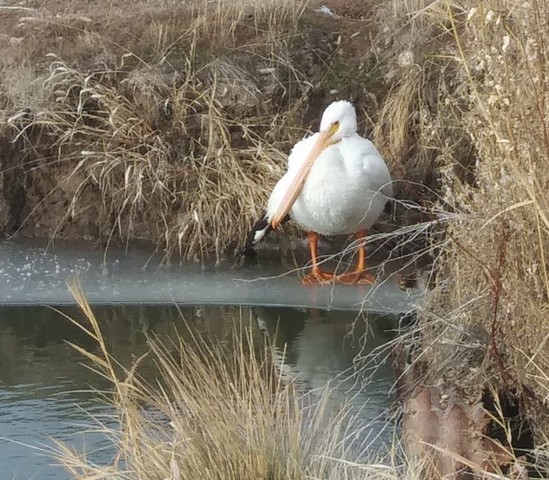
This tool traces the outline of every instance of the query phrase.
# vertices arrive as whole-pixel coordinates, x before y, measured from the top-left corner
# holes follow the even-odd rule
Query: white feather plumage
[[[304,229],[326,235],[347,234],[369,229],[375,222],[383,211],[386,202],[393,194],[390,173],[381,155],[372,143],[356,133],[356,118],[354,108],[349,102],[334,102],[324,112],[320,129],[326,129],[336,121],[340,126],[335,143],[323,150],[314,163],[299,196],[291,208],[290,217]],[[268,202],[267,217],[268,221],[273,217],[298,170],[307,157],[320,134],[315,134],[302,140],[295,145],[288,159],[288,170],[275,187]]]

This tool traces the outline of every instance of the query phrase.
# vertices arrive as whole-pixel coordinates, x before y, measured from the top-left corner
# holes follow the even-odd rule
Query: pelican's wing
[[[248,234],[245,245],[240,251],[241,254],[249,256],[253,255],[255,252],[255,248],[263,239],[267,235],[272,231],[271,220],[291,183],[292,175],[289,171],[277,183],[270,196],[266,212],[262,216],[254,225]],[[283,220],[282,223],[286,222],[291,218],[288,214]]]
[[[295,144],[290,153],[288,159],[288,169],[292,170],[295,168],[300,166],[303,161],[305,160],[312,149],[320,133],[316,133],[312,135],[301,140]]]
[[[309,153],[313,147],[319,134],[315,134],[302,140],[295,144],[288,157],[288,170],[282,178],[277,182],[269,199],[266,216],[270,221],[274,215],[275,215],[287,192],[300,166],[306,159]]]
[[[273,229],[267,216],[266,211],[261,217],[254,225],[250,231],[247,237],[244,247],[240,249],[238,253],[245,256],[251,256],[255,255],[255,247],[262,241],[264,237],[270,233]],[[282,223],[285,223],[290,220],[290,216],[288,215],[283,219]]]
[[[364,138],[360,138],[360,153],[361,151],[363,169],[367,175],[369,185],[372,191],[379,191],[388,199],[393,199],[393,187],[391,177],[387,166],[382,156],[372,142]]]
[[[277,182],[269,199],[267,209],[265,213],[254,225],[248,235],[245,245],[240,251],[241,254],[248,255],[253,255],[255,252],[255,246],[267,235],[272,231],[271,220],[278,209],[287,191],[298,168],[307,157],[313,146],[319,134],[314,134],[298,142],[292,149],[288,158],[288,170],[284,176]],[[282,223],[286,222],[291,218],[288,214],[284,219]]]
[[[266,219],[270,222],[275,214],[279,208],[283,200],[285,195],[288,190],[296,172],[296,168],[289,168],[285,175],[278,181],[273,190],[269,198],[266,214]]]

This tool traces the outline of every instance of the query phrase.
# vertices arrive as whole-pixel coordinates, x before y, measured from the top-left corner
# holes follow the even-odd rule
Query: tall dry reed
[[[538,433],[548,432],[547,397],[549,386],[544,372],[549,368],[549,325],[547,321],[549,286],[547,267],[549,233],[548,168],[549,149],[548,118],[549,81],[546,74],[549,64],[549,4],[540,1],[518,2],[507,0],[447,0],[426,2],[406,2],[407,7],[394,22],[406,33],[410,44],[397,46],[394,57],[400,52],[409,53],[408,61],[396,67],[401,76],[387,102],[384,113],[394,149],[405,154],[412,142],[417,141],[410,158],[412,162],[426,153],[436,170],[440,189],[438,204],[452,214],[445,218],[444,229],[445,240],[437,245],[434,267],[438,275],[437,286],[428,297],[422,316],[423,334],[421,357],[428,367],[428,380],[456,386],[465,398],[478,399],[485,388],[513,391],[524,405],[523,413],[538,426]],[[403,67],[414,74],[407,77],[401,75]]]
[[[80,289],[75,284],[72,291],[86,319],[86,323],[76,322],[98,345],[93,351],[74,346],[86,359],[89,366],[112,383],[111,401],[119,428],[111,430],[103,427],[103,433],[112,438],[116,456],[110,465],[95,465],[84,452],[73,450],[62,443],[58,444],[58,459],[74,479],[186,479],[193,478],[226,480],[265,479],[399,479],[398,451],[385,455],[386,463],[375,461],[374,453],[370,451],[368,465],[357,460],[366,453],[360,450],[362,431],[365,427],[342,406],[336,409],[329,407],[330,387],[321,392],[305,394],[299,393],[292,382],[283,381],[277,373],[269,347],[258,343],[246,326],[236,324],[231,341],[222,344],[202,337],[189,328],[186,335],[174,338],[171,344],[162,344],[154,338],[149,339],[150,352],[125,369],[111,355],[101,331],[101,320],[96,318]],[[141,361],[154,362],[157,372],[154,380],[145,380],[140,374]]]

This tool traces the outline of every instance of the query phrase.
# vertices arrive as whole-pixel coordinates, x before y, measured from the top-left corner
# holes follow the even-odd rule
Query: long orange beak
[[[323,150],[331,144],[330,142],[333,132],[331,131],[321,131],[310,153],[300,168],[290,185],[278,209],[272,218],[271,223],[272,228],[277,228],[289,212],[300,194],[310,171],[317,157],[321,154]]]

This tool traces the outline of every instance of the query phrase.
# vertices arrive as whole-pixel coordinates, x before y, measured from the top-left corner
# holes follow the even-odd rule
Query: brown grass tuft
[[[60,443],[58,458],[75,479],[93,478],[102,479],[130,478],[134,479],[169,478],[174,480],[192,478],[228,480],[263,479],[398,479],[398,470],[395,464],[374,463],[367,465],[355,462],[362,426],[347,413],[344,406],[336,411],[329,408],[330,387],[322,393],[302,395],[292,383],[286,383],[277,375],[268,346],[259,345],[245,324],[235,325],[231,341],[220,343],[202,338],[189,330],[184,338],[175,338],[171,344],[161,344],[157,339],[149,339],[150,350],[147,361],[156,363],[157,371],[154,382],[148,382],[141,377],[139,366],[144,357],[128,368],[122,368],[110,354],[101,330],[101,320],[96,318],[78,287],[73,285],[72,290],[89,324],[85,326],[77,322],[98,344],[93,353],[75,346],[90,363],[90,367],[111,381],[113,386],[112,402],[117,414],[119,429],[105,432],[113,438],[117,454],[111,465],[99,466],[88,460],[85,452],[74,451]]]
[[[103,13],[80,11],[81,18],[69,13],[58,16],[44,10],[30,18],[19,18],[20,42],[5,48],[6,54],[0,67],[0,104],[4,109],[1,122],[9,128],[11,138],[24,153],[25,187],[28,194],[17,232],[26,235],[40,235],[45,229],[51,238],[98,238],[107,246],[113,239],[127,241],[141,238],[154,241],[169,254],[178,252],[183,259],[203,260],[213,255],[217,260],[236,242],[244,238],[251,220],[261,212],[273,183],[281,176],[286,151],[301,133],[299,126],[305,107],[304,99],[311,86],[296,68],[291,57],[297,43],[297,25],[307,3],[296,0],[282,0],[268,3],[244,0],[236,2],[199,3],[154,11],[139,3],[125,18],[120,14],[104,22]],[[40,44],[32,43],[39,32],[44,40]]]
[[[454,213],[447,229],[447,237],[436,263],[439,274],[438,286],[428,298],[424,314],[423,358],[428,364],[428,381],[438,379],[449,385],[458,385],[463,396],[473,400],[480,398],[481,390],[489,385],[497,391],[512,391],[526,406],[525,415],[534,421],[539,436],[548,430],[546,397],[549,389],[545,372],[549,367],[549,329],[547,318],[549,293],[548,268],[549,217],[547,159],[549,154],[548,115],[549,83],[546,72],[549,61],[549,44],[546,32],[549,10],[547,3],[536,1],[521,3],[503,0],[490,0],[481,3],[463,0],[432,3],[437,7],[420,9],[413,14],[414,21],[428,18],[434,25],[430,31],[445,31],[438,48],[438,105],[428,121],[435,128],[434,119],[440,118],[439,145],[436,162],[444,205]],[[406,111],[406,102],[396,97],[400,108],[392,107],[389,100],[386,111],[394,118]],[[448,127],[453,131],[444,139],[440,134],[449,132]],[[400,133],[392,140],[402,143]],[[453,72],[453,78],[448,82],[447,72]]]

